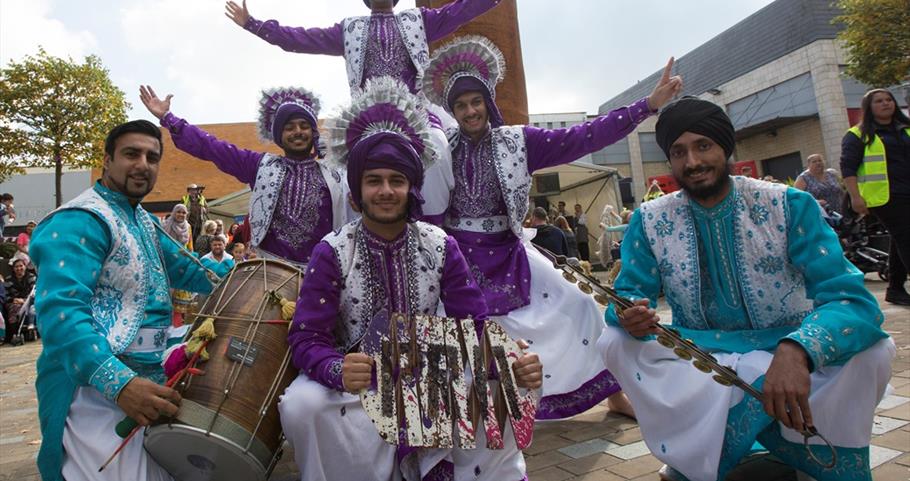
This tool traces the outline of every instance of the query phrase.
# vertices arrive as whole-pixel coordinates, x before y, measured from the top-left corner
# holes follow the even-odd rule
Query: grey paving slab
[[[591,440],[574,444],[557,450],[559,452],[574,459],[582,458],[596,453],[607,452],[610,450],[621,446],[606,440],[597,438]]]

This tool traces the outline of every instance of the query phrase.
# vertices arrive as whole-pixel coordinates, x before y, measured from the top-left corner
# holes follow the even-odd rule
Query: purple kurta
[[[484,295],[491,315],[504,315],[511,311],[529,304],[530,271],[524,246],[509,228],[508,221],[496,225],[482,233],[445,228],[457,240]],[[572,162],[618,141],[633,131],[640,123],[651,115],[646,97],[629,106],[612,111],[591,121],[565,129],[548,130],[529,126],[524,128],[527,153],[527,167],[529,172]],[[459,136],[452,154],[455,185],[447,217],[451,220],[505,216],[507,212],[494,162],[489,134],[475,146],[466,136]]]
[[[420,89],[415,83],[417,71],[404,44],[394,15],[390,13],[374,13],[371,18],[369,37],[364,63],[363,81],[373,77],[390,75],[406,83],[414,94]],[[244,28],[270,43],[290,52],[344,56],[344,38],[341,21],[328,28],[283,27],[275,20],[261,21],[250,17]],[[457,0],[451,3],[436,9],[421,8],[427,41],[432,42],[442,39],[473,19],[497,5],[500,0]]]
[[[278,198],[269,228],[259,247],[279,257],[301,263],[308,263],[312,249],[320,239],[333,230],[332,198],[315,157],[300,161],[283,158],[287,173],[280,191],[276,192]],[[233,176],[242,182],[254,187],[259,166],[264,154],[240,148],[228,142],[220,140],[169,112],[161,120],[161,125],[168,129],[177,148],[195,157],[213,162],[220,170]]]
[[[303,282],[288,340],[291,347],[294,366],[305,373],[312,379],[332,389],[343,391],[341,372],[336,367],[344,355],[337,351],[338,345],[334,333],[339,317],[342,282],[342,276],[333,248],[325,241],[316,244]],[[385,299],[378,304],[384,304],[388,312],[408,313],[408,280],[401,274],[409,272],[404,263],[408,262],[406,245],[410,229],[406,229],[397,239],[387,241],[371,233],[364,227],[362,231],[370,254],[379,270],[379,279],[372,280],[374,291]],[[440,283],[440,298],[448,316],[463,319],[471,317],[481,326],[486,317],[486,306],[455,240],[447,236],[445,244],[445,263]],[[367,323],[369,318],[357,321]]]

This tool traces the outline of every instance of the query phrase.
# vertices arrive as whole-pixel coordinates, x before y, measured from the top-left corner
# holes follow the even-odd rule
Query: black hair
[[[890,96],[895,106],[895,110],[892,116],[892,122],[896,121],[906,126],[910,124],[910,119],[900,110],[900,105],[894,95],[888,89],[871,89],[862,97],[861,106],[862,119],[860,124],[861,140],[866,146],[871,145],[875,137],[875,123],[871,105],[875,94],[880,93],[885,93]]]
[[[0,195],[0,201],[5,201],[14,200],[14,198],[12,194],[8,193],[2,193],[4,194]]]
[[[150,136],[158,140],[160,152],[163,154],[163,148],[162,135],[159,127],[146,120],[134,120],[116,126],[109,132],[105,141],[105,152],[109,157],[114,157],[115,146],[117,139],[124,135],[131,133],[137,133]]]

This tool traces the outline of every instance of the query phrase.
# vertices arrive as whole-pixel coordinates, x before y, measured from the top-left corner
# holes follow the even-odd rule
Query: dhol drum
[[[288,321],[282,320],[281,300],[296,301],[303,275],[297,268],[276,260],[255,260],[239,263],[206,300],[194,322],[193,331],[207,318],[213,318],[217,337],[208,344],[209,360],[199,366],[204,370],[204,375],[188,376],[174,388],[184,397],[175,418],[166,418],[145,431],[144,446],[153,458],[177,479],[183,481],[210,480],[266,480],[281,456],[283,437],[277,406],[278,398],[298,374],[289,364],[290,354],[287,342]]]

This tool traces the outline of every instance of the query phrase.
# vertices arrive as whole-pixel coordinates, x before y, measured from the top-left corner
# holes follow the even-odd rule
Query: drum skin
[[[290,364],[287,340],[288,322],[283,322],[279,298],[296,302],[303,274],[294,267],[279,261],[261,259],[239,263],[209,296],[197,315],[193,331],[208,317],[213,317],[217,337],[208,344],[209,360],[196,366],[204,371],[204,375],[190,376],[175,387],[184,399],[175,418],[164,420],[146,431],[145,447],[157,462],[178,479],[265,479],[277,460],[283,439],[277,404],[278,398],[297,376],[297,371]]]

